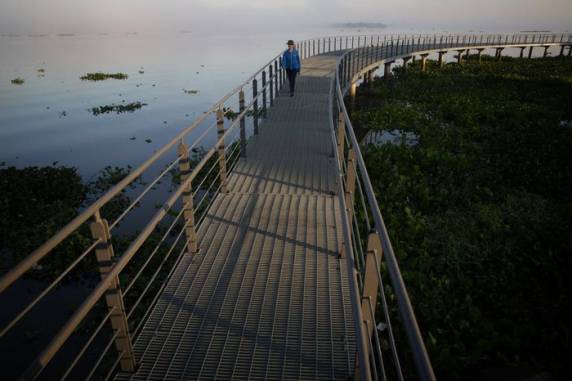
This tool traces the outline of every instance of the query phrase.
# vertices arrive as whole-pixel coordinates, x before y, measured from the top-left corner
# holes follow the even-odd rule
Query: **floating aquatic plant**
[[[88,73],[85,75],[80,77],[81,80],[97,81],[101,81],[109,79],[114,79],[123,80],[128,78],[128,75],[124,73],[113,73],[115,74],[109,73],[98,72],[96,73]]]
[[[19,78],[12,79],[11,82],[12,84],[19,85],[23,85],[25,82],[26,81],[22,78],[18,77]]]
[[[147,105],[146,103],[136,102],[132,102],[132,103],[121,105],[114,104],[110,105],[106,105],[92,108],[90,111],[95,117],[101,114],[105,114],[114,112],[118,114],[129,112],[133,112]]]
[[[240,114],[240,112],[236,111],[235,111],[229,107],[229,108],[224,107],[223,109],[225,118],[229,120],[235,120]],[[256,112],[252,109],[247,110],[245,114],[246,117],[251,117],[255,116],[262,117],[264,116],[264,110],[260,107]]]
[[[183,89],[184,93],[186,94],[190,94],[194,95],[199,93],[199,90],[191,90]]]

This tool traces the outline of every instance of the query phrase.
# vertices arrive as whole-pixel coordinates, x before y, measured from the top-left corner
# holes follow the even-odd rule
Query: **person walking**
[[[293,40],[289,40],[287,43],[288,49],[284,51],[282,58],[282,68],[286,69],[287,76],[289,83],[290,97],[293,97],[295,89],[295,83],[296,77],[299,72],[301,68],[300,57],[297,50],[295,48],[295,44]]]

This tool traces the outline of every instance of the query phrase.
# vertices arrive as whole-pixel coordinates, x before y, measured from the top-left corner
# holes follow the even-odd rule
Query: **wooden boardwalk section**
[[[346,261],[338,257],[343,242],[328,108],[331,82],[340,51],[304,59],[294,98],[288,97],[286,85],[261,126],[261,133],[248,141],[246,158],[242,158],[229,177],[229,193],[218,195],[199,231],[199,253],[194,256],[186,253],[151,314],[134,346],[138,370],[132,374],[118,374],[118,379],[146,380],[151,379],[346,379],[353,377],[355,357],[355,331],[350,299]]]

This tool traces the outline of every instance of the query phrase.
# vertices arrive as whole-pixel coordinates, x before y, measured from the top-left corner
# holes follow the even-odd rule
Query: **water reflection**
[[[362,144],[366,145],[371,144],[376,146],[380,146],[385,144],[404,145],[413,146],[418,144],[419,140],[419,136],[413,132],[396,129],[391,130],[370,130],[363,139]]]

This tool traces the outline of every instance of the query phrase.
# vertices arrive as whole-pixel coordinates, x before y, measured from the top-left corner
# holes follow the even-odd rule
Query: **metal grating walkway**
[[[184,256],[145,325],[134,346],[138,368],[135,374],[118,374],[118,380],[179,379],[347,379],[353,377],[355,356],[354,321],[351,310],[347,271],[344,260],[338,258],[342,243],[342,233],[330,131],[328,97],[337,55],[329,54],[310,58],[304,61],[302,75],[298,78],[296,96],[291,98],[282,93],[269,110],[259,135],[252,138],[247,145],[247,158],[241,160],[229,178],[229,193],[217,197],[199,231],[199,254]]]

